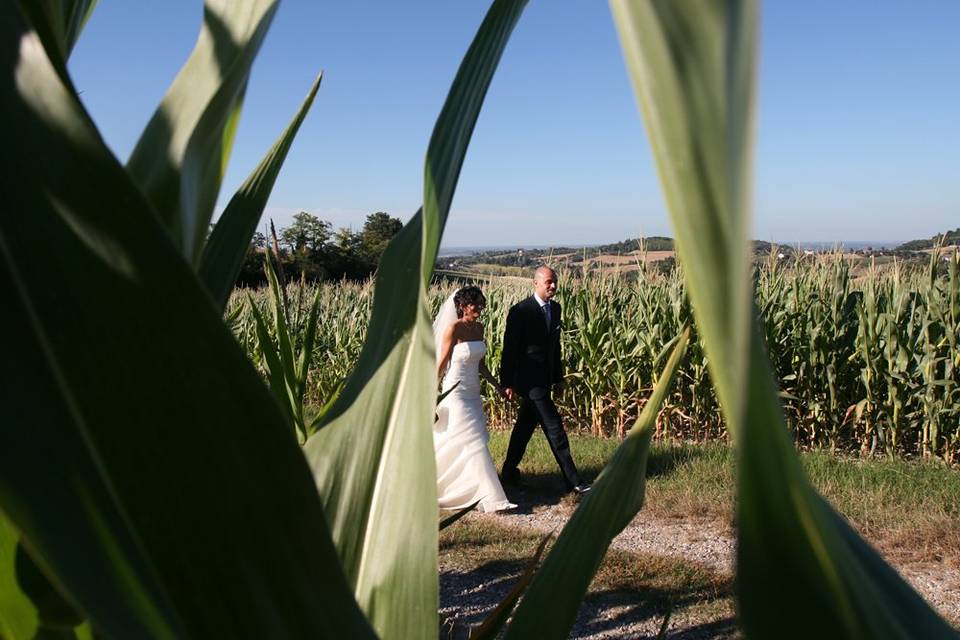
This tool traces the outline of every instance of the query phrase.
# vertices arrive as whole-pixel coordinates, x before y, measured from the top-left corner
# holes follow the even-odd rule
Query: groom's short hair
[[[544,264],[539,266],[535,270],[534,275],[534,279],[538,278],[543,272],[546,276],[547,271],[551,275],[556,277],[556,272],[553,268],[549,266]]]

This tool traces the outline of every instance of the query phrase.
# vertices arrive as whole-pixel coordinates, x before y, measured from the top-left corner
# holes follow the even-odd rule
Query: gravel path
[[[735,539],[732,531],[724,523],[709,521],[698,522],[654,519],[642,511],[612,543],[611,549],[676,558],[728,576],[732,573],[735,550]],[[513,585],[517,574],[492,570],[463,572],[441,565],[441,614],[457,621],[456,630],[444,637],[462,637],[467,626],[481,622]],[[659,630],[663,616],[624,594],[613,592],[593,597],[582,606],[570,637],[595,640],[611,638],[654,638]],[[960,570],[937,563],[893,563],[896,568],[944,617],[955,625],[960,624]],[[736,627],[731,603],[727,602],[708,609],[708,615],[690,615],[679,607],[670,622],[668,637],[687,640],[740,637]],[[476,514],[469,517],[494,519],[498,526],[541,532],[558,531],[571,515],[575,505],[566,499],[555,504],[523,505],[517,512],[508,514]]]

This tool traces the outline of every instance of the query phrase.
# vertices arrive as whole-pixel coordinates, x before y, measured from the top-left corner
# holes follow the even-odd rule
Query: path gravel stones
[[[642,511],[613,542],[612,548],[628,552],[665,556],[700,565],[717,573],[732,574],[735,554],[735,533],[724,523],[713,521],[657,520]],[[478,624],[509,591],[517,574],[497,575],[494,569],[465,572],[441,566],[441,614],[455,623],[445,637],[464,637],[470,625]],[[635,601],[626,601],[623,593],[607,593],[590,599],[582,605],[570,637],[595,640],[613,638],[655,638],[662,622],[662,615]],[[960,624],[960,570],[940,563],[922,563],[898,564],[893,565],[944,617],[955,625]],[[494,519],[498,526],[545,533],[561,529],[576,507],[572,500],[565,499],[553,504],[522,504],[516,512],[507,514],[473,514],[468,517]],[[740,638],[731,604],[710,608],[708,615],[686,615],[680,610],[670,621],[667,637],[688,640],[707,638]]]

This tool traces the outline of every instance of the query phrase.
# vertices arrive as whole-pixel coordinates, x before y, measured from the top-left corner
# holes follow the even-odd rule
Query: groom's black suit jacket
[[[534,388],[549,389],[551,385],[563,381],[563,372],[560,343],[561,306],[553,300],[549,301],[551,317],[551,324],[548,330],[542,309],[533,295],[511,307],[508,313],[501,357],[500,386],[525,394]]]

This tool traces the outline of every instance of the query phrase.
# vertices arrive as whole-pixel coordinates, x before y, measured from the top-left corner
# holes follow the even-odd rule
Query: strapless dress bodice
[[[486,353],[486,344],[481,340],[458,342],[453,348],[448,369],[444,377],[442,388],[445,392],[458,381],[461,382],[454,392],[458,394],[467,391],[479,392],[480,388],[479,373],[479,365]]]

